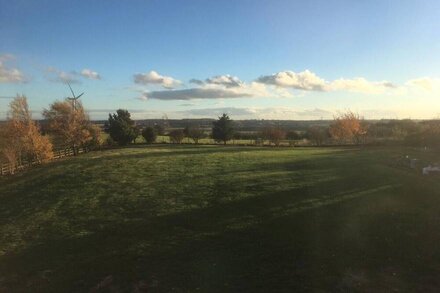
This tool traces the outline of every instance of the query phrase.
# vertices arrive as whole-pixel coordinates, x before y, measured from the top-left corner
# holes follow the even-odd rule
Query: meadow
[[[131,147],[95,152],[49,163],[16,175],[0,177],[0,292],[281,292],[306,291],[378,292],[409,291],[436,292],[440,287],[440,184],[438,176],[422,176],[419,167],[438,158],[439,153],[405,148],[289,148],[175,145],[136,145]],[[406,155],[419,158],[421,163],[416,169],[408,168]]]

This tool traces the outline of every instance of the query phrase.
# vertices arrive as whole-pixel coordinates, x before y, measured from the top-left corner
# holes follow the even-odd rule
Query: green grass
[[[405,149],[294,148],[288,149],[221,146],[155,146],[142,146],[91,153],[42,166],[16,176],[0,178],[0,292],[87,292],[101,283],[102,292],[131,292],[142,283],[151,292],[283,292],[306,291],[378,292],[409,291],[434,292],[440,289],[440,183],[438,177],[423,177],[419,171],[406,168],[401,158],[407,153],[426,162],[438,158],[438,154]]]

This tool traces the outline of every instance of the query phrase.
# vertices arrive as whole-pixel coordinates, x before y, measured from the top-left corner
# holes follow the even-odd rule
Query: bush
[[[157,138],[157,134],[153,127],[147,127],[142,131],[142,135],[145,140],[147,144],[151,144],[155,142]]]
[[[103,145],[104,145],[108,147],[113,147],[117,145],[117,142],[115,141],[109,136],[104,142]]]

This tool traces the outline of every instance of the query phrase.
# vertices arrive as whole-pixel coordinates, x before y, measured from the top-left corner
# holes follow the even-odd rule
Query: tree
[[[179,129],[176,129],[169,132],[170,141],[173,143],[181,143],[184,137],[184,133],[183,130]]]
[[[138,135],[138,132],[136,128],[135,123],[130,117],[131,117],[130,113],[127,110],[119,109],[113,114],[109,114],[108,125],[108,131],[112,139],[120,145],[126,145],[135,140]]]
[[[359,115],[350,111],[340,114],[334,117],[334,122],[330,125],[329,132],[331,137],[341,142],[353,142],[357,144],[361,142],[362,137],[366,136],[366,127]]]
[[[324,127],[320,126],[312,126],[310,127],[309,127],[306,133],[306,137],[315,144],[319,146],[323,144],[329,137],[328,129]]]
[[[93,124],[91,124],[88,129],[89,130],[91,139],[87,142],[85,146],[88,148],[93,149],[100,149],[101,147],[104,143],[102,136],[102,132],[101,128],[97,125]]]
[[[206,136],[203,130],[198,126],[192,126],[190,127],[186,127],[185,129],[186,131],[185,135],[193,140],[195,144],[198,144],[199,140],[200,139]]]
[[[290,140],[299,140],[303,138],[302,134],[297,131],[293,130],[291,130],[286,133],[286,138]]]
[[[275,144],[273,145],[279,146],[281,140],[285,139],[286,135],[286,132],[282,129],[278,127],[268,127],[263,130],[262,135],[264,139],[269,140],[269,142]]]
[[[165,133],[165,127],[163,125],[159,124],[155,124],[154,127],[154,129],[157,135],[163,136]]]
[[[147,127],[142,131],[142,135],[147,143],[150,144],[154,143],[156,141],[157,135],[157,134],[153,127]]]
[[[93,138],[91,132],[92,124],[80,101],[75,101],[75,109],[73,106],[72,101],[66,100],[64,101],[57,101],[50,105],[49,109],[44,109],[43,115],[48,122],[48,130],[54,134],[60,142],[73,148],[74,155],[77,155],[80,147],[85,147]]]
[[[10,109],[8,113],[8,120],[2,134],[4,141],[2,149],[2,152],[12,166],[11,171],[14,172],[16,162],[25,160],[29,163],[35,162],[40,163],[46,162],[53,158],[52,145],[48,137],[41,134],[37,124],[33,121],[28,106],[26,96],[17,96],[10,104]]]
[[[218,142],[222,142],[226,145],[227,141],[228,141],[233,138],[234,130],[233,122],[229,117],[227,114],[223,114],[222,116],[218,118],[218,120],[213,122],[212,135],[214,139]]]
[[[440,120],[432,120],[428,121],[421,122],[419,126],[408,134],[405,138],[405,143],[412,146],[432,147],[439,148],[440,146]]]

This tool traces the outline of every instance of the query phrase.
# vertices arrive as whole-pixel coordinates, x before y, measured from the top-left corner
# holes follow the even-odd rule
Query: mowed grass
[[[203,146],[139,146],[92,153],[41,166],[13,177],[0,178],[0,292],[286,292],[303,291],[382,292],[405,291],[438,292],[440,288],[440,180],[437,176],[423,177],[419,171],[406,167],[402,158],[408,153],[426,162],[439,158],[438,154],[407,149],[303,148],[274,148]]]

